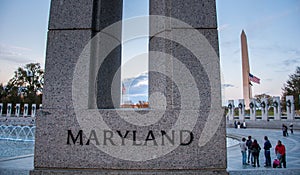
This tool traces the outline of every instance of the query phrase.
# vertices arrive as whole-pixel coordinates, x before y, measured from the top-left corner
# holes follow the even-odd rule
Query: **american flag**
[[[123,95],[126,94],[126,89],[124,85],[124,83],[122,83],[122,93]]]
[[[255,83],[260,84],[260,79],[259,78],[255,76],[250,73],[249,74],[249,80]]]

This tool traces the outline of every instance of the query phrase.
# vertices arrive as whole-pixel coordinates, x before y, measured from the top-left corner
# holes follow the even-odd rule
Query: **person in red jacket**
[[[275,148],[275,153],[277,157],[280,161],[279,168],[281,168],[281,164],[283,164],[283,167],[286,168],[286,151],[285,147],[281,142],[279,139],[278,142]]]

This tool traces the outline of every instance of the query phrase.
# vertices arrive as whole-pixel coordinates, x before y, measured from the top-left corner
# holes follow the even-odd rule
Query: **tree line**
[[[31,104],[35,103],[38,107],[42,102],[42,97],[44,81],[44,70],[41,68],[40,63],[28,63],[24,67],[20,67],[14,72],[14,76],[8,81],[6,85],[0,84],[0,102],[3,103],[14,103],[12,104],[21,103],[22,106],[25,103]],[[289,75],[288,80],[284,84],[282,90],[282,94],[281,99],[284,110],[286,105],[285,103],[285,99],[287,95],[293,95],[295,102],[295,109],[300,111],[300,104],[299,100],[300,90],[300,66],[297,66],[294,74]],[[271,96],[266,94],[255,95],[255,97],[258,103],[260,102],[261,98],[269,98],[269,104],[272,104],[271,100]]]
[[[44,81],[44,71],[45,70],[41,69],[40,63],[30,63],[23,66],[25,67],[20,67],[14,72],[14,76],[4,85],[0,83],[0,102],[5,104],[10,103],[14,105],[18,103],[22,105],[26,103],[31,104],[37,104],[38,107],[42,102],[42,96]],[[6,105],[2,106],[6,108]]]

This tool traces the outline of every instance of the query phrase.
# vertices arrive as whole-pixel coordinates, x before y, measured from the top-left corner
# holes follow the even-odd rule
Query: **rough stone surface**
[[[173,62],[164,60],[154,62],[150,55],[149,67],[159,68],[165,75],[154,72],[149,74],[149,88],[150,94],[159,92],[165,95],[166,101],[166,109],[156,108],[151,108],[151,102],[154,106],[158,101],[150,101],[150,109],[134,111],[128,110],[83,108],[78,110],[72,106],[72,75],[80,53],[90,38],[95,35],[97,31],[110,24],[121,16],[117,14],[111,16],[114,10],[119,11],[121,5],[120,1],[111,1],[106,4],[101,4],[102,1],[93,1],[77,2],[53,0],[51,7],[50,23],[48,40],[43,111],[37,115],[36,121],[37,125],[34,163],[35,169],[31,174],[96,174],[100,173],[109,174],[226,174],[226,141],[225,118],[221,109],[221,88],[219,59],[212,59],[213,55],[208,53],[214,52],[219,55],[216,16],[215,1],[202,1],[190,0],[186,1],[150,0],[150,14],[155,14],[174,17],[189,24],[205,36],[209,43],[209,51],[203,48],[195,49],[197,53],[192,53],[189,49],[169,40],[162,40],[157,36],[150,39],[150,50],[160,51],[176,58],[183,63],[193,77],[198,91],[199,101],[190,100],[195,94],[190,84],[181,81],[187,78],[179,73],[184,71]],[[108,154],[92,143],[86,144],[92,129],[102,129],[98,124],[100,118],[96,115],[84,115],[88,112],[94,114],[100,113],[105,124],[114,131],[138,130],[137,140],[144,140],[150,130],[156,135],[162,130],[170,131],[175,125],[184,128],[192,128],[193,140],[189,145],[180,145],[162,156],[153,157],[145,161],[136,161],[125,160],[111,154],[120,155],[122,150],[118,150],[113,146],[106,148],[114,153]],[[173,39],[186,38],[182,33],[187,33],[192,40],[198,40],[190,35],[191,28],[182,28],[174,23],[170,24],[167,19],[162,26],[162,30],[169,30],[165,34]],[[81,129],[83,132],[82,145],[78,139],[75,144],[69,139],[68,145],[68,129],[72,132],[75,138]],[[145,156],[141,149],[123,151],[130,154]],[[197,60],[193,54],[199,54],[202,61]],[[139,126],[134,124],[133,119],[143,124]],[[78,118],[78,113],[83,114],[84,118]],[[186,90],[188,94],[181,94],[181,90]],[[101,100],[107,103],[99,95],[97,101]],[[192,47],[188,40],[187,47]],[[108,63],[108,67],[113,66],[113,63]],[[113,55],[120,55],[120,53],[113,53]],[[146,123],[151,119],[153,123]],[[105,143],[100,140],[100,145]],[[133,133],[127,136],[132,137]],[[98,83],[102,81],[98,78]]]
[[[110,156],[98,149],[93,144],[85,145],[89,134],[84,132],[83,145],[79,145],[78,141],[74,144],[67,144],[67,130],[71,130],[75,137],[80,129],[80,127],[72,110],[45,109],[41,115],[37,119],[37,123],[35,153],[35,168],[42,168],[46,167],[51,168],[79,168],[88,169],[92,168],[99,169],[213,169],[219,169],[226,168],[226,163],[222,157],[226,157],[225,125],[221,124],[215,135],[207,144],[202,147],[198,147],[198,141],[206,120],[206,116],[202,116],[202,112],[188,110],[186,111],[180,111],[185,116],[198,115],[198,120],[193,131],[194,137],[194,141],[189,146],[180,146],[173,151],[166,155],[152,160],[138,162],[134,162],[122,160]],[[163,117],[155,124],[138,129],[117,116],[116,110],[99,110],[107,124],[114,130],[131,130],[136,129],[142,134],[140,139],[144,139],[149,130],[157,131],[170,129],[176,120],[175,116],[178,115],[179,111],[167,111]],[[140,114],[133,111],[117,111],[124,115],[132,116]],[[95,123],[88,118],[86,122]],[[180,123],[180,125],[187,125],[190,123]],[[160,111],[156,111],[155,114],[159,115]],[[198,157],[205,157],[205,161]],[[214,151],[216,150],[225,150],[223,151]]]
[[[57,31],[53,30],[48,32],[48,39],[46,61],[45,70],[46,72],[45,77],[45,81],[43,97],[43,106],[46,108],[53,108],[62,109],[73,108],[72,100],[72,84],[73,74],[75,67],[77,61],[83,49],[90,39],[91,31],[87,30],[63,30]]]
[[[52,0],[51,2],[50,15],[49,25],[49,29],[84,29],[91,28],[92,26],[93,4],[93,0],[75,0],[77,1],[69,0]]]
[[[199,0],[183,0],[185,1],[179,0],[174,0],[176,1],[171,1],[171,7],[172,5],[171,12],[171,17],[174,18],[181,20],[187,23],[192,26],[192,27],[197,29],[202,28],[217,28],[216,10],[216,6],[214,2],[213,1]]]

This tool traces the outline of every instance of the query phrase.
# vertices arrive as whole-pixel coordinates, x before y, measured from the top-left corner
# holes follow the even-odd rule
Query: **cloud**
[[[222,84],[222,88],[228,88],[235,87],[233,84]]]
[[[28,55],[32,50],[28,48],[15,46],[8,45],[2,44],[0,44],[0,60],[13,62],[18,63],[25,63],[35,61],[33,60],[28,58]]]
[[[270,82],[274,80],[271,78],[266,78],[268,79],[264,79],[264,81],[269,81]]]
[[[229,28],[230,25],[226,23],[227,24],[223,24],[218,27],[218,31],[221,31],[219,32],[226,30],[228,28]]]
[[[295,11],[297,11],[296,7],[295,9],[291,9],[286,11],[283,11],[278,13],[274,13],[274,14],[262,17],[252,23],[251,23],[246,27],[249,31],[252,30],[261,32],[261,30],[262,29],[264,29],[270,27],[272,23],[273,23],[280,19],[290,15]],[[256,30],[259,29],[260,29],[260,30]]]
[[[140,81],[134,85],[134,87],[147,86],[148,86],[148,79],[143,79],[145,80]]]
[[[136,103],[139,101],[148,101],[148,71],[147,73],[143,73],[134,77],[124,79],[122,82],[124,84],[126,91],[126,92],[123,96],[124,99],[125,97],[125,101],[130,101],[134,103]]]
[[[286,66],[295,65],[296,64],[300,64],[300,58],[295,58],[293,59],[287,59],[283,61],[283,65]]]

